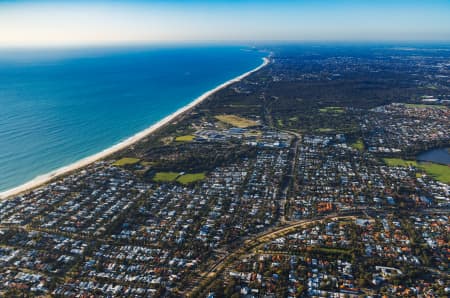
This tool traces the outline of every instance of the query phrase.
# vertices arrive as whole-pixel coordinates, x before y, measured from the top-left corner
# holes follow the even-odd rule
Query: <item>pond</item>
[[[427,161],[442,164],[450,165],[450,151],[449,153],[450,148],[437,148],[439,149],[435,149],[429,150],[419,154],[416,158],[419,161]]]

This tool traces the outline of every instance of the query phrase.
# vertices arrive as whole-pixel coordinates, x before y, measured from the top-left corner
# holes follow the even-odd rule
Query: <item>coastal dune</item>
[[[181,108],[152,125],[146,129],[100,152],[82,159],[72,164],[65,166],[46,174],[37,177],[30,181],[19,186],[0,193],[0,199],[3,199],[21,194],[41,186],[60,176],[65,175],[107,157],[112,154],[122,150],[146,137],[174,120],[181,115],[187,112],[213,94],[226,87],[241,80],[269,64],[270,60],[265,57],[262,64],[257,67],[226,82],[206,92],[187,105]]]

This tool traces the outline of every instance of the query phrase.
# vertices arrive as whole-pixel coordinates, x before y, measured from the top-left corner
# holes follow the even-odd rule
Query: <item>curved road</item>
[[[324,221],[348,219],[356,219],[356,215],[343,215],[334,214],[318,219],[311,219],[298,221],[282,226],[274,228],[260,234],[249,240],[245,241],[242,247],[228,254],[217,262],[206,272],[202,273],[197,286],[192,289],[187,295],[187,297],[194,297],[194,293],[207,287],[210,283],[214,281],[216,276],[222,272],[235,258],[250,253],[251,250],[264,243],[292,232],[297,228],[306,226],[310,224],[319,223]]]

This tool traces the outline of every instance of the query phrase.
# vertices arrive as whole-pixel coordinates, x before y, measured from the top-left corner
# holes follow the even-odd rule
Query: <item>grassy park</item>
[[[418,167],[418,163],[415,161],[410,160],[406,160],[399,158],[383,158],[383,160],[388,166],[393,167],[401,166],[402,167],[406,167],[411,166]]]
[[[345,110],[341,107],[335,107],[331,106],[329,107],[321,108],[318,110],[322,113],[335,113],[335,114],[339,113],[343,113],[344,111]]]
[[[140,159],[137,158],[125,157],[118,160],[113,163],[113,166],[122,166],[133,165],[139,163]]]
[[[195,173],[191,174],[185,174],[179,177],[178,177],[176,181],[182,184],[187,185],[205,179],[206,176],[205,173]]]
[[[450,166],[444,165],[428,162],[419,162],[410,160],[406,160],[398,158],[384,158],[383,161],[389,166],[401,166],[405,167],[409,166],[413,166],[422,170],[427,174],[435,178],[435,179],[444,183],[450,183]]]
[[[206,176],[205,173],[191,173],[183,174],[176,172],[157,172],[153,178],[154,182],[175,182],[175,181],[184,185],[187,185],[205,179]]]
[[[351,144],[351,147],[360,151],[364,151],[365,147],[365,146],[362,140],[360,139],[358,139],[355,143]]]
[[[179,175],[180,177],[180,173],[174,172],[157,172],[153,178],[154,181],[157,182],[172,182],[176,180]]]
[[[190,142],[194,140],[195,136],[193,135],[182,135],[184,136],[179,136],[175,138],[175,141],[178,142]]]
[[[235,127],[244,128],[250,127],[258,125],[258,122],[248,119],[244,118],[234,115],[219,115],[215,116],[215,118],[220,121]]]

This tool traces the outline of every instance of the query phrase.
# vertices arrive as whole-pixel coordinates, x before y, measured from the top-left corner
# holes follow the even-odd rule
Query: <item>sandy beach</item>
[[[125,140],[110,147],[100,152],[80,160],[72,164],[65,166],[46,174],[37,177],[19,186],[0,193],[0,198],[3,199],[20,194],[41,186],[49,182],[58,177],[69,173],[84,167],[99,160],[103,159],[116,152],[120,151],[144,138],[188,111],[216,92],[230,85],[239,81],[269,64],[270,60],[267,58],[263,58],[263,63],[254,69],[247,72],[224,83],[206,92],[187,105],[172,113],[146,129],[141,131]]]

